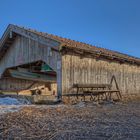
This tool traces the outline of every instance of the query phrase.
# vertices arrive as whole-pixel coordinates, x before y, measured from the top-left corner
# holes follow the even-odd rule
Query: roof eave
[[[121,63],[126,63],[136,65],[140,65],[140,61],[132,60],[134,59],[130,60],[129,60],[125,58],[116,56],[117,55],[111,55],[111,57],[108,53],[108,55],[102,52],[94,51],[89,50],[89,51],[85,49],[81,49],[80,47],[80,49],[75,47],[69,46],[65,44],[62,44],[60,47],[60,51],[64,53],[62,54],[66,54],[71,51],[71,53],[72,51],[74,55],[75,53],[83,56],[84,58],[85,54],[83,53],[87,53],[89,55],[87,56],[92,55],[92,57],[94,56],[96,58],[104,58],[109,60],[113,60],[118,62]],[[65,50],[67,49],[70,51]]]
[[[0,43],[0,50],[2,48],[5,42],[9,35],[11,31],[11,24],[9,24],[1,38]]]

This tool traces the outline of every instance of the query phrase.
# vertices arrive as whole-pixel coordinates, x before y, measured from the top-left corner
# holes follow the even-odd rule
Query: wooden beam
[[[13,32],[19,34],[35,41],[40,42],[40,43],[45,45],[48,46],[52,47],[52,48],[60,50],[59,49],[58,45],[59,47],[61,43],[57,41],[46,37],[40,34],[39,36],[37,33],[36,33],[32,31],[28,30],[26,30],[26,29],[11,25],[11,27],[10,27]]]

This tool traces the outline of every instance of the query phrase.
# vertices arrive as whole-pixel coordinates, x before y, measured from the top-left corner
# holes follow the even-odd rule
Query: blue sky
[[[81,41],[90,44],[118,51],[135,56],[140,57],[140,0],[0,0],[0,36],[1,36],[9,23],[10,23],[35,29],[44,32],[46,32],[75,40]]]

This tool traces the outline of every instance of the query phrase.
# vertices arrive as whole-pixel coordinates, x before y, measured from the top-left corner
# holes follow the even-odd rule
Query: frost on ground
[[[17,105],[19,106],[13,105],[0,105],[0,115],[4,115],[2,114],[12,112],[18,111],[24,106],[21,106]]]
[[[20,99],[16,98],[8,97],[3,97],[1,98],[0,99],[0,115],[4,113],[13,112],[18,111],[25,105],[29,104],[29,101],[25,100],[27,99],[18,98]]]
[[[20,109],[19,111],[7,113],[0,117],[0,140],[16,139],[25,140],[95,140],[135,140],[139,140],[140,136],[140,104],[139,100],[134,102],[124,103],[109,103],[101,105],[97,105],[93,103],[80,103],[76,105],[63,105],[45,106],[37,105],[26,106]]]

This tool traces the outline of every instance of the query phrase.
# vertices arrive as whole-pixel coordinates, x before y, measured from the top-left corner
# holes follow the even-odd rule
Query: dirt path
[[[5,114],[0,116],[0,140],[14,140],[12,139],[21,140],[94,140],[92,139],[99,140],[113,140],[117,139],[124,140],[138,140],[140,137],[140,102],[132,102],[126,104],[122,103],[102,105],[98,106],[91,103],[85,104],[82,103],[78,105],[70,106],[61,105],[55,106],[27,106],[23,108],[17,112],[13,112]]]

